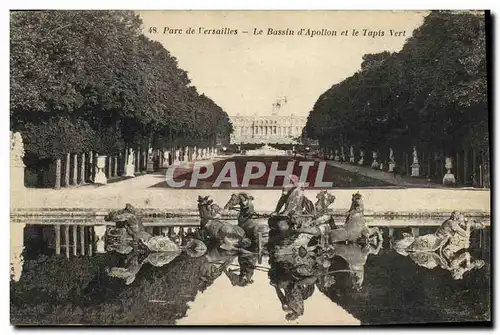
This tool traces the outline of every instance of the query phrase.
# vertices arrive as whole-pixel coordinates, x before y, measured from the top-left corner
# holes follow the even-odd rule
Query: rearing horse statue
[[[108,227],[106,231],[106,247],[107,251],[115,251],[124,254],[128,254],[136,250],[140,249],[144,251],[157,253],[168,252],[179,253],[183,250],[197,249],[199,252],[199,248],[206,248],[202,242],[194,240],[184,247],[172,240],[166,236],[154,236],[147,232],[142,221],[143,217],[142,213],[130,204],[126,204],[125,209],[116,210],[109,212],[104,219],[107,221],[115,222],[116,227]]]
[[[328,207],[336,201],[336,197],[325,190],[323,190],[316,195],[317,202],[314,205],[314,211],[308,212],[305,214],[314,216],[307,221],[302,224],[302,227],[317,226],[323,224],[329,224],[332,229],[336,228],[333,216],[327,213]]]
[[[349,242],[356,242],[362,239],[368,241],[375,236],[380,242],[382,239],[382,235],[378,227],[370,228],[367,225],[364,216],[364,207],[361,194],[357,193],[353,194],[352,199],[351,207],[348,213],[345,224],[342,227],[333,229],[328,225],[320,225],[309,227],[304,227],[297,230],[301,233],[311,234],[319,237],[322,234],[327,234],[329,243],[342,242],[348,241]]]
[[[255,219],[256,213],[255,214],[254,206],[252,202],[254,198],[250,195],[244,192],[232,194],[230,198],[224,207],[224,209],[229,210],[239,208],[238,221],[238,226],[244,230],[247,237],[254,243],[258,242],[265,244],[268,242],[269,226],[266,222],[260,222]],[[262,240],[259,241],[259,235]]]
[[[238,251],[245,252],[244,248],[248,248],[251,244],[250,239],[245,236],[245,231],[239,226],[219,220],[222,209],[217,205],[213,203],[213,200],[209,199],[209,196],[203,197],[199,196],[198,201],[198,207],[201,220],[201,233],[202,237],[215,242],[219,248],[229,251]]]

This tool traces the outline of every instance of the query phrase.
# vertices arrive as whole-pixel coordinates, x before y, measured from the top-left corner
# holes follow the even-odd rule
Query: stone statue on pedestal
[[[174,164],[179,164],[180,162],[180,150],[178,149],[175,150]]]
[[[418,160],[418,156],[417,151],[415,145],[413,148],[413,162],[411,166],[412,170],[412,172],[411,176],[414,177],[419,177],[419,170],[420,166]]]
[[[358,161],[358,165],[363,165],[364,163],[364,152],[362,149],[360,152],[360,160]]]
[[[394,157],[393,149],[391,148],[389,148],[389,167],[388,171],[391,172],[393,172],[396,165]]]
[[[355,157],[354,150],[353,146],[350,146],[350,163],[353,163],[354,165],[355,161]]]
[[[24,153],[25,155],[23,140],[21,135],[19,132],[13,133],[11,130],[10,135],[10,174],[11,190],[24,190],[24,171],[25,165],[23,161]]]
[[[450,157],[446,157],[445,162],[445,167],[447,170],[447,172],[443,178],[443,184],[446,185],[453,185],[457,182],[456,181],[454,174],[450,171],[453,167],[452,160]]]
[[[338,149],[335,149],[334,152],[334,159],[335,161],[339,161],[340,159],[338,152]]]
[[[163,164],[162,166],[163,168],[167,168],[169,165],[169,152],[170,151],[166,150],[164,151],[163,152]]]
[[[25,167],[23,160],[24,155],[25,153],[23,140],[21,135],[19,132],[13,133],[11,130],[10,135],[11,140],[10,145],[10,151],[11,165],[14,166],[20,166]]]
[[[378,169],[379,168],[378,155],[376,151],[373,151],[372,154],[372,158],[373,158],[371,166],[371,168],[376,169]]]
[[[154,158],[153,149],[151,148],[148,149],[147,164],[147,172],[154,172]]]
[[[96,162],[96,174],[94,179],[94,183],[96,184],[100,184],[104,185],[107,184],[107,178],[104,172],[104,171],[106,164],[106,160],[107,156],[102,155],[104,156],[98,156]]]
[[[127,177],[135,177],[135,171],[134,158],[135,154],[133,149],[131,148],[129,148],[128,153],[127,160],[125,168],[125,172],[124,176]]]
[[[135,154],[132,148],[129,148],[128,152],[127,163],[129,165],[133,165],[134,163],[134,156]]]

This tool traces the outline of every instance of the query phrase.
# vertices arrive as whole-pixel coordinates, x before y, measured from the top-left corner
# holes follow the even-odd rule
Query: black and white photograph
[[[11,326],[296,326],[469,325],[480,327],[492,326],[491,195],[492,188],[491,109],[491,13],[487,10],[70,10],[9,10],[10,130],[10,320]]]

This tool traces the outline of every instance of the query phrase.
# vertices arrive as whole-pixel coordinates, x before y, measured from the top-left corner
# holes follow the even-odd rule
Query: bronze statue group
[[[327,191],[318,192],[315,204],[304,195],[304,190],[296,176],[289,176],[290,183],[284,186],[275,210],[266,220],[255,211],[252,196],[245,192],[233,193],[224,207],[217,206],[209,196],[198,196],[199,228],[183,236],[153,236],[144,228],[142,212],[127,204],[124,209],[110,212],[104,220],[115,222],[115,226],[108,227],[106,234],[106,250],[127,255],[126,266],[108,269],[109,276],[122,278],[128,284],[132,283],[144,263],[159,266],[166,265],[183,253],[193,257],[206,257],[205,266],[202,270],[202,291],[224,273],[235,286],[247,286],[253,283],[254,270],[268,270],[268,275],[288,320],[295,320],[304,313],[304,301],[313,295],[316,286],[323,293],[336,283],[336,276],[342,273],[349,276],[352,290],[358,291],[362,289],[365,265],[369,256],[378,254],[383,244],[383,234],[378,227],[369,227],[365,218],[363,199],[359,192],[352,195],[351,206],[342,225],[337,225],[332,214],[327,210],[335,201],[335,196]],[[410,257],[419,266],[430,268],[440,267],[449,271],[454,279],[461,279],[466,272],[484,265],[483,260],[473,260],[468,252],[458,253],[469,248],[470,233],[475,229],[483,229],[483,224],[470,222],[460,212],[454,212],[434,233],[416,237],[407,231],[401,239],[390,238],[390,247],[401,255]],[[238,211],[237,225],[223,218],[223,213]],[[256,264],[264,255],[269,257],[269,268],[262,268]],[[345,261],[346,267],[338,270],[333,264],[339,257]],[[240,269],[229,269],[236,258]]]

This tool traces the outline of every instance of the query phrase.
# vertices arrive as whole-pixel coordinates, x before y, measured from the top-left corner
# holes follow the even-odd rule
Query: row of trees
[[[390,146],[397,152],[404,151],[410,153],[412,146],[417,146],[419,152],[437,152],[454,157],[460,152],[465,158],[469,149],[485,152],[489,162],[489,141],[488,122],[485,17],[481,15],[436,11],[430,13],[419,28],[415,30],[400,52],[390,53],[368,54],[364,56],[360,71],[332,87],[319,97],[310,114],[305,129],[310,137],[319,140],[322,146],[336,147],[353,145],[357,148],[387,152]]]
[[[179,68],[176,60],[160,43],[148,39],[141,32],[142,20],[132,11],[21,11],[11,13],[11,54],[10,58],[11,94],[11,130],[22,132],[26,153],[41,159],[54,159],[67,153],[84,152],[93,150],[103,154],[115,153],[130,145],[158,148],[166,143],[199,144],[219,138],[227,139],[233,128],[226,112],[208,97],[199,93],[190,83],[187,72]]]

